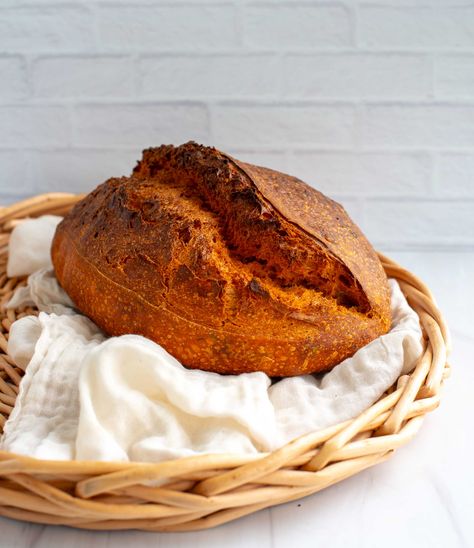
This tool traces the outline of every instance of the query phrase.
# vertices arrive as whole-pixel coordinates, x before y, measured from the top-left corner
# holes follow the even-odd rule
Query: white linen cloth
[[[31,273],[27,287],[17,290],[10,305],[35,304],[41,312],[38,317],[25,317],[12,324],[7,350],[20,366],[26,369],[15,407],[5,427],[0,449],[44,459],[159,461],[202,453],[231,453],[248,454],[271,451],[299,436],[355,417],[377,400],[399,375],[411,371],[421,352],[421,332],[417,316],[408,305],[396,281],[390,280],[393,319],[391,331],[368,345],[324,375],[286,378],[272,385],[268,376],[260,372],[234,376],[187,369],[156,343],[136,334],[107,338],[94,323],[74,309],[72,302],[59,285],[52,270],[48,268],[52,221],[43,219],[26,221],[14,229],[9,258],[10,271]],[[35,232],[38,252],[33,258],[29,252],[30,242],[27,231]],[[39,263],[47,267],[37,271]],[[14,233],[22,231],[21,239]]]
[[[53,215],[45,215],[35,219],[26,219],[16,226],[12,232],[9,245],[11,250],[18,250],[18,253],[14,252],[9,255],[7,266],[7,275],[11,277],[28,275],[37,270],[44,268],[52,268],[52,263],[50,255],[50,250],[51,242],[55,232],[56,227],[61,218]]]

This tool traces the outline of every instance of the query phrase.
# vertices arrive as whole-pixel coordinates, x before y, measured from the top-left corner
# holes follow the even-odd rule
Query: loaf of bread
[[[74,206],[57,228],[52,247],[52,258],[58,280],[79,309],[110,335],[138,333],[159,343],[187,367],[229,374],[262,371],[271,376],[290,376],[327,370],[388,330],[391,322],[389,292],[386,275],[373,248],[340,205],[294,177],[238,161],[215,149],[191,142],[180,146],[163,146],[146,150],[131,176],[107,180]]]

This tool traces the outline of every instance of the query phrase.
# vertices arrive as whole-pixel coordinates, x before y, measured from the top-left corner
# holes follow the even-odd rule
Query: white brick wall
[[[243,21],[243,36],[244,44],[256,48],[267,48],[273,50],[280,50],[300,48],[319,48],[350,47],[352,43],[352,29],[350,12],[344,5],[336,3],[332,5],[322,5],[317,2],[308,2],[302,5],[289,3],[285,4],[269,2],[263,5],[257,4],[245,6]]]
[[[103,6],[98,9],[98,23],[101,45],[106,50],[122,51],[125,49],[142,52],[153,50],[179,50],[186,49],[190,50],[238,46],[238,40],[236,10],[232,3],[223,2],[219,5],[181,5],[177,2],[173,5],[157,5],[153,6],[149,3],[143,6],[133,2],[131,6],[117,5]]]
[[[194,140],[223,148],[241,159],[293,173],[341,202],[376,245],[384,249],[474,247],[474,4],[465,0],[0,0],[0,204],[40,192],[63,191],[87,192],[108,177],[129,174],[143,147]]]
[[[208,115],[206,107],[198,104],[174,103],[147,103],[129,104],[125,103],[109,104],[91,104],[79,105],[74,109],[73,118],[75,128],[73,141],[75,146],[126,147],[143,149],[165,138],[172,142],[180,141],[185,135],[189,135],[200,141],[209,141],[208,120]]]
[[[74,99],[96,97],[134,97],[134,82],[130,75],[134,69],[134,65],[130,57],[96,56],[79,57],[75,56],[65,55],[52,57],[41,57],[32,62],[31,68],[33,93],[37,98],[69,98]]]
[[[213,135],[217,143],[223,146],[235,148],[240,146],[249,147],[267,146],[292,147],[304,146],[337,147],[345,147],[355,145],[356,113],[354,107],[343,104],[337,105],[315,105],[278,103],[280,104],[258,104],[254,105],[244,104],[219,104],[213,105],[212,114]]]
[[[403,3],[394,1],[392,6],[362,5],[359,11],[359,35],[361,45],[385,50],[390,48],[406,51],[414,48],[426,50],[441,51],[448,48],[459,49],[472,49],[474,32],[474,5],[463,6],[466,2],[453,2],[453,6],[445,7],[444,0],[436,2],[420,2],[423,6],[403,6]]]
[[[93,16],[89,9],[80,5],[49,4],[27,5],[23,6],[21,2],[7,2],[1,2],[0,26],[1,48],[3,52],[18,52],[33,53],[45,51],[86,51],[94,48]]]

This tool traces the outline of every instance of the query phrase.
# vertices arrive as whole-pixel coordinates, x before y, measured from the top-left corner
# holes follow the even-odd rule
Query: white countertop
[[[170,534],[135,532],[89,532],[57,527],[28,524],[0,518],[0,547],[71,548],[128,547],[227,547],[239,546],[265,548],[320,546],[340,547],[429,548],[466,548],[474,546],[474,467],[472,463],[474,452],[474,412],[472,393],[474,389],[474,331],[471,310],[474,306],[474,252],[399,252],[388,254],[424,279],[432,289],[447,319],[453,335],[452,376],[447,382],[440,408],[426,417],[420,433],[409,445],[398,450],[390,460],[307,498],[272,508],[208,531]]]

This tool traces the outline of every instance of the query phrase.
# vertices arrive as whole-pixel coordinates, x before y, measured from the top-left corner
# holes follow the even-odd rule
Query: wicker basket
[[[380,400],[355,419],[298,438],[273,453],[257,456],[205,455],[158,463],[46,461],[0,452],[0,515],[37,523],[58,524],[87,529],[138,529],[152,531],[185,531],[209,528],[265,508],[309,495],[387,459],[395,449],[409,441],[420,428],[425,414],[438,406],[443,380],[450,374],[446,360],[450,345],[448,330],[428,288],[420,280],[385,256],[379,255],[387,274],[397,279],[407,299],[419,316],[425,338],[424,353],[411,374],[402,376]],[[16,287],[26,283],[26,279],[6,278],[6,264],[10,231],[20,219],[49,213],[64,215],[80,196],[56,193],[43,195],[0,209],[0,321],[0,433],[15,403],[22,372],[7,354],[8,329],[16,319],[37,312],[30,308],[21,310],[5,309],[5,304]],[[142,483],[159,479],[163,484],[159,487],[147,487]]]

